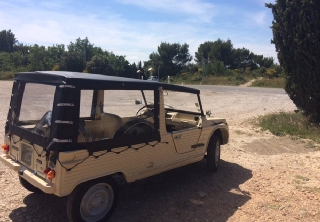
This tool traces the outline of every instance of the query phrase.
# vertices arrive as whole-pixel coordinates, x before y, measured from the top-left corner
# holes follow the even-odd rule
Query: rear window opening
[[[25,88],[23,94],[21,106],[19,115],[17,118],[17,125],[28,130],[32,130],[34,132],[39,134],[41,132],[34,129],[39,122],[41,120],[45,121],[44,125],[45,129],[45,132],[41,131],[42,136],[47,136],[50,134],[51,118],[51,112],[52,112],[54,96],[56,87],[52,85],[48,85],[32,83],[26,83]]]

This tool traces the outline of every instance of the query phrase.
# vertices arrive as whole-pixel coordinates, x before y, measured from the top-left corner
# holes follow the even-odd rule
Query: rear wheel
[[[207,167],[208,171],[213,172],[217,170],[219,166],[220,158],[220,138],[217,136],[213,136],[210,140],[209,144],[207,148]]]
[[[75,188],[68,198],[67,205],[67,216],[70,221],[78,222],[82,221],[91,222],[106,221],[112,214],[115,208],[118,198],[118,187],[115,181],[112,177],[104,177],[87,182]]]
[[[43,191],[38,188],[34,186],[26,180],[20,176],[19,177],[19,181],[22,186],[29,191],[35,193],[43,193],[41,192]]]

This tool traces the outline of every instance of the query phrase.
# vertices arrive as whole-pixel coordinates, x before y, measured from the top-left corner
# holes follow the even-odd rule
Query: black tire
[[[69,221],[78,222],[82,221],[91,222],[106,221],[112,214],[116,206],[118,199],[118,187],[116,181],[111,177],[105,177],[89,181],[76,187],[73,191],[69,196],[67,202],[67,214]]]
[[[220,159],[220,139],[219,137],[214,135],[210,140],[209,144],[207,148],[207,158],[206,156],[207,162],[207,170],[211,172],[214,172],[218,170]]]
[[[19,181],[22,186],[29,191],[35,193],[42,193],[44,192],[40,189],[36,187],[31,184],[26,180],[20,176],[19,177]]]

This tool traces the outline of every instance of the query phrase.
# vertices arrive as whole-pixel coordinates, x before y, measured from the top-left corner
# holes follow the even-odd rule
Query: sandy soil
[[[283,111],[292,111],[296,108],[287,95],[273,94],[262,94],[244,93],[240,94],[236,92],[218,93],[211,90],[201,90],[203,108],[212,110],[213,115],[226,118],[230,126],[230,143],[222,147],[222,159],[219,171],[213,174],[206,172],[206,165],[204,161],[174,170],[129,184],[120,181],[120,198],[115,212],[109,221],[228,221],[320,221],[320,151],[315,151],[314,144],[308,141],[285,137],[276,137],[252,124],[254,118],[267,113]],[[66,199],[44,194],[32,194],[20,186],[17,175],[0,163],[0,176],[1,196],[0,203],[0,221],[67,221],[65,210]],[[4,137],[4,128],[11,92],[12,82],[0,81],[0,103],[2,108],[0,112],[0,137]]]

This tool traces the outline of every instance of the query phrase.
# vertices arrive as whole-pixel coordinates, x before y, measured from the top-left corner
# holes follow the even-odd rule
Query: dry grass
[[[210,76],[203,77],[199,74],[194,74],[192,75],[190,74],[185,73],[180,75],[172,77],[171,78],[171,83],[174,84],[180,84],[184,83],[185,84],[190,84],[197,85],[195,84],[214,85],[224,85],[235,86],[246,83],[248,80],[245,76],[238,74],[226,76],[214,76],[208,75]]]
[[[15,72],[1,71],[0,72],[0,80],[12,80],[14,77]]]
[[[270,79],[266,79],[256,80],[256,81],[252,83],[251,87],[259,87],[276,88],[284,88],[285,86],[285,79],[283,78],[274,78]]]

